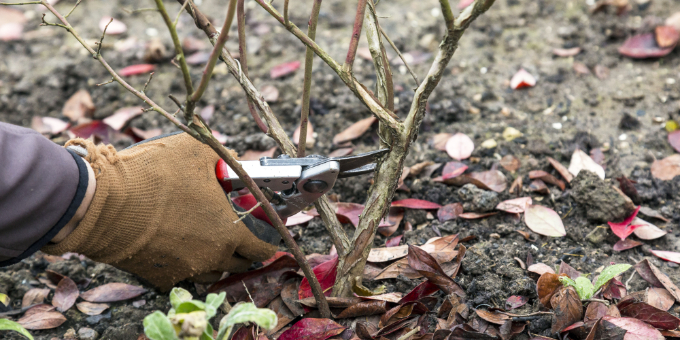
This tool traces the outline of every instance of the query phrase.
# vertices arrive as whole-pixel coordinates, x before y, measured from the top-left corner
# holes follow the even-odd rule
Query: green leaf
[[[160,311],[155,311],[155,312],[145,317],[143,322],[145,335],[152,340],[179,340],[176,334],[173,326],[169,319]]]
[[[626,271],[632,267],[631,265],[627,264],[616,264],[605,268],[597,279],[594,288],[595,291],[599,290],[603,286],[609,282],[610,280]]]
[[[565,286],[573,286],[576,290],[581,300],[585,300],[591,298],[595,291],[593,286],[591,282],[586,278],[582,276],[577,278],[573,280],[565,276],[560,276],[559,279],[561,283]]]
[[[559,276],[558,278],[561,283],[565,286],[572,286],[576,287],[576,282],[568,277],[566,276]]]
[[[208,294],[205,304],[206,308],[207,318],[210,319],[215,315],[217,310],[222,304],[226,296],[226,292],[223,292],[219,294]]]
[[[23,335],[29,339],[32,340],[34,339],[30,333],[23,327],[19,324],[13,321],[11,321],[7,319],[0,319],[0,330],[8,330],[15,331]]]
[[[265,308],[258,308],[252,303],[241,303],[234,306],[226,316],[220,321],[220,329],[224,326],[230,326],[241,323],[250,322],[255,323],[261,327],[269,330],[276,326],[277,322],[277,315],[272,311]]]
[[[177,308],[177,307],[180,303],[192,300],[193,296],[190,292],[182,288],[175,287],[171,291],[169,296],[170,302],[173,308]]]
[[[194,312],[195,311],[204,311],[206,310],[206,306],[203,302],[196,300],[189,300],[191,301],[186,301],[179,304],[176,309],[175,312],[177,314]]]
[[[205,330],[199,339],[200,340],[214,340],[213,335],[213,329],[211,325],[211,324],[208,323],[206,328]]]

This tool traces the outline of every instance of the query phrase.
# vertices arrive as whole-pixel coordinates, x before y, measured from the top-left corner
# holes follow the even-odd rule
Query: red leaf
[[[676,263],[680,263],[680,253],[676,252],[666,251],[655,250],[651,250],[652,253],[656,256],[667,261],[673,262]]]
[[[440,290],[438,286],[428,280],[426,280],[417,286],[413,289],[398,302],[399,305],[415,301],[421,299],[422,297],[429,296],[435,293]]]
[[[434,284],[438,286],[442,290],[448,294],[455,293],[456,295],[463,296],[465,295],[464,291],[454,282],[452,278],[447,275],[432,256],[426,252],[426,251],[409,244],[408,249],[409,249],[407,258],[409,266],[425,277]]]
[[[346,219],[340,221],[343,223],[347,223],[347,221],[351,222],[355,228],[358,227],[359,221],[359,215],[364,211],[364,206],[360,204],[354,203],[339,202],[335,204],[336,210],[336,214]]]
[[[262,262],[263,267],[267,266],[272,263],[278,259],[283,256],[290,256],[288,257],[294,258],[293,255],[287,252],[279,251],[277,251],[272,257]]]
[[[284,273],[290,271],[295,271],[300,268],[296,260],[292,256],[281,256],[268,265],[253,271],[231,275],[215,283],[208,287],[208,293],[218,293],[223,291],[228,292],[227,299],[231,302],[237,302],[242,297],[248,298],[247,293],[243,285],[245,284],[250,290],[267,276],[272,277],[279,277]]]
[[[673,47],[663,48],[659,47],[653,33],[646,33],[644,34],[636,35],[629,38],[618,48],[619,53],[625,56],[636,59],[657,58],[662,57],[670,53],[673,49]]]
[[[680,152],[680,130],[675,131],[668,134],[668,141],[673,148],[678,152]]]
[[[328,288],[331,288],[335,282],[337,272],[338,258],[336,257],[331,260],[324,262],[313,269],[314,275],[316,276],[323,291],[326,296],[330,296],[332,290]],[[304,277],[298,289],[298,295],[299,299],[302,299],[313,296],[310,285],[306,277]]]
[[[461,133],[455,133],[447,142],[445,147],[448,155],[452,158],[460,161],[461,160],[466,159],[470,157],[474,149],[474,144],[472,140],[466,135]]]
[[[625,240],[630,234],[632,234],[635,229],[642,225],[629,225],[634,220],[640,209],[640,206],[638,206],[632,215],[627,218],[622,222],[619,223],[609,222],[608,223],[613,233],[618,236],[621,240]]]
[[[90,302],[111,302],[127,300],[141,295],[147,292],[146,288],[122,283],[108,283],[85,292],[80,295],[81,298]]]
[[[280,340],[295,340],[299,339],[314,340],[324,340],[337,335],[343,332],[346,328],[329,319],[303,318],[303,319],[294,324],[293,326],[281,334],[278,338]]]
[[[106,124],[101,121],[92,121],[92,122],[81,124],[71,128],[69,131],[78,137],[86,139],[93,135],[99,138],[106,144],[108,144],[110,140],[110,136],[113,130]]]
[[[527,87],[532,87],[536,85],[536,80],[533,75],[532,75],[524,69],[520,69],[512,78],[510,82],[511,88],[515,90]]]
[[[510,297],[506,300],[505,308],[509,310],[518,308],[522,306],[528,302],[528,297],[524,296],[519,296],[515,295]]]
[[[639,302],[634,299],[623,299],[617,306],[622,316],[635,318],[645,322],[657,328],[669,330],[675,329],[680,326],[680,319],[663,310],[654,307],[644,302]]]
[[[52,304],[61,312],[64,312],[73,306],[79,295],[79,291],[74,281],[68,277],[63,277],[59,283],[56,289],[52,300]]]
[[[642,321],[634,318],[605,316],[601,319],[613,324],[620,328],[626,330],[624,340],[665,340],[664,336],[656,329]]]
[[[444,180],[456,177],[464,173],[468,168],[468,166],[462,163],[458,162],[449,162],[447,163],[446,163],[442,171],[442,179]]]
[[[386,244],[385,242],[386,247],[391,247],[398,246],[403,236],[404,235],[400,235],[386,240]]]
[[[334,136],[333,140],[333,144],[337,145],[346,142],[353,140],[362,136],[377,120],[377,118],[373,116],[366,118],[361,120],[351,125],[351,126]]]
[[[273,79],[279,78],[290,74],[296,71],[301,65],[300,61],[293,61],[291,62],[284,63],[273,67],[270,71],[270,77]]]
[[[455,219],[464,212],[463,207],[461,203],[452,203],[444,206],[440,208],[437,212],[437,217],[440,222],[444,222],[450,220]]]
[[[614,244],[613,249],[615,251],[619,252],[636,247],[640,245],[642,245],[642,243],[631,239],[626,239],[624,240],[620,240]],[[654,252],[653,249],[652,252]]]
[[[137,65],[132,65],[125,67],[117,72],[122,76],[130,76],[143,74],[147,74],[151,72],[155,69],[156,66],[152,64],[135,64]]]
[[[634,267],[641,277],[651,284],[652,286],[660,288],[664,288],[674,297],[676,301],[680,302],[680,290],[665,273],[662,272],[648,260],[644,259],[636,264]]]
[[[414,209],[421,209],[425,210],[438,209],[442,207],[442,206],[436,203],[418,199],[404,199],[402,200],[395,201],[391,203],[391,207],[400,207]]]
[[[680,38],[680,33],[672,26],[657,26],[655,29],[655,34],[657,45],[662,48],[674,48],[678,42]]]

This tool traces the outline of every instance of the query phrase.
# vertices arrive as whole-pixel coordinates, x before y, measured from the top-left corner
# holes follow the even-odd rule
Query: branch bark
[[[303,93],[300,126],[300,130],[297,157],[299,158],[305,156],[306,146],[306,139],[308,127],[308,121],[310,105],[312,74],[314,52],[308,47],[306,48],[305,63],[305,69],[303,87]],[[314,3],[308,26],[308,32],[307,34],[311,40],[315,40],[317,24],[322,0],[315,0]]]

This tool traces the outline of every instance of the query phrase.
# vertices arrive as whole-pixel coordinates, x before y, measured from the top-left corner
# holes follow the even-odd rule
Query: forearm
[[[90,179],[94,177],[87,164],[77,155],[50,141],[35,131],[0,122],[0,265],[7,265],[15,263],[33,253],[52,240],[66,227],[73,229],[86,210],[86,197],[89,189],[94,192],[94,185],[89,185]]]

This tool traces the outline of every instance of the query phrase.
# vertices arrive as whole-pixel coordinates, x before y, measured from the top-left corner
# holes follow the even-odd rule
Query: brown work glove
[[[106,263],[138,275],[164,290],[170,289],[177,281],[216,271],[241,272],[247,270],[253,261],[263,261],[274,255],[280,240],[278,232],[271,226],[250,216],[237,223],[238,217],[216,178],[215,167],[219,157],[214,151],[185,133],[180,133],[147,140],[117,153],[111,145],[95,145],[90,141],[79,139],[70,140],[67,145],[79,145],[87,150],[86,160],[92,165],[96,180],[96,192],[87,212],[74,231],[61,242],[43,247],[42,251],[49,254],[80,253],[96,261]]]

